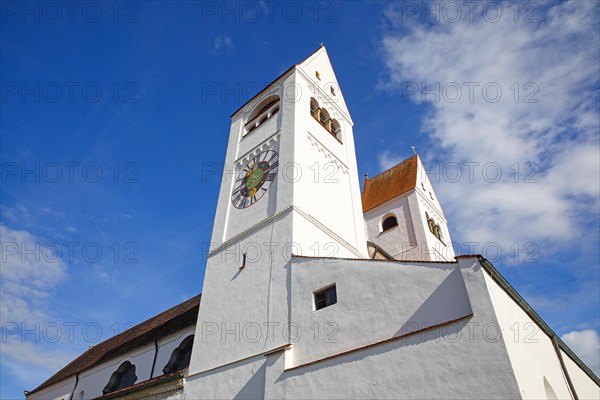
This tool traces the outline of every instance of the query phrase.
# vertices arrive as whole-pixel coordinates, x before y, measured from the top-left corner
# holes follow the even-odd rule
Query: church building
[[[35,389],[25,393],[27,399],[233,399],[298,398],[339,399],[408,398],[455,399],[600,399],[600,381],[487,260],[479,255],[455,255],[445,215],[418,154],[375,176],[359,180],[351,117],[324,46],[286,71],[233,114],[202,293],[88,350]]]

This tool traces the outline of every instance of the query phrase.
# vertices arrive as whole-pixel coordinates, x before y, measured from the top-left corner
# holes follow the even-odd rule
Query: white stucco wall
[[[551,340],[514,300],[486,273],[485,279],[504,337],[509,356],[518,381],[521,394],[525,399],[546,399],[547,393],[544,378],[560,400],[572,398],[557,355],[555,351]],[[564,352],[563,359],[567,365],[578,395],[582,398],[598,398],[600,388],[578,367],[577,367]]]
[[[260,354],[204,372],[190,376],[186,383],[187,398],[481,398],[520,398],[518,388],[487,290],[482,269],[475,258],[447,264],[386,262],[359,260],[321,260],[294,258],[289,268],[289,320],[302,330],[302,335],[295,340],[291,350],[267,356]],[[312,291],[335,282],[338,295],[338,303],[314,312]],[[463,317],[472,313],[472,317],[449,323],[426,331],[340,355],[345,352],[408,332],[407,321],[422,328]],[[333,323],[340,329],[325,342],[329,332],[325,328],[326,323]]]
[[[409,199],[411,191],[395,198],[373,209],[366,212],[364,216],[366,222],[367,236],[368,240],[378,245],[395,258],[400,260],[405,259],[413,260],[420,259],[427,260],[418,250],[418,246],[419,242],[416,235]],[[382,222],[389,215],[395,216],[398,222],[398,226],[385,231],[382,230]],[[418,234],[422,237],[422,231]],[[423,238],[419,241],[423,244]]]
[[[294,204],[320,221],[358,251],[356,256],[367,257],[366,241],[353,133],[353,123],[346,107],[341,91],[325,49],[321,48],[318,52],[299,66],[293,75],[296,92],[294,128],[294,160],[302,169],[303,178],[294,184]],[[315,98],[321,108],[325,108],[332,119],[339,121],[341,128],[341,143],[335,138],[317,121],[310,114],[310,99]],[[319,71],[320,81],[315,76],[315,71]],[[332,86],[335,90],[335,96],[329,91]]]
[[[421,329],[470,315],[472,311],[460,270],[456,263],[438,264],[386,262],[359,260],[335,260],[294,259],[291,268],[291,276],[290,319],[301,330],[302,335],[294,344],[294,365],[302,364]],[[338,303],[314,312],[313,292],[335,283]]]
[[[76,378],[73,376],[50,386],[28,396],[27,395],[27,399],[31,399],[38,400],[36,399],[51,400],[69,400],[71,394],[75,385]]]
[[[561,350],[562,358],[566,367],[577,394],[580,399],[600,399],[600,386],[596,385],[590,378],[565,352]]]

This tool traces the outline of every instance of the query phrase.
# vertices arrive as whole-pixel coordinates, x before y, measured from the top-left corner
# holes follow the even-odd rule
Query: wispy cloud
[[[596,331],[588,329],[589,330],[573,331],[562,335],[561,338],[586,364],[598,376],[600,376],[600,337]]]
[[[57,349],[55,343],[43,340],[41,326],[51,321],[53,310],[49,309],[50,299],[56,289],[67,277],[66,267],[56,252],[33,234],[24,230],[15,230],[0,224],[0,312],[2,327],[2,341],[0,348],[3,363],[14,378],[24,384],[33,385],[38,384],[71,359],[73,355]],[[45,346],[55,346],[51,351]]]
[[[435,185],[454,229],[462,241],[497,242],[503,243],[524,242],[573,244],[585,230],[597,225],[600,186],[598,149],[599,141],[598,111],[599,41],[596,2],[561,2],[551,4],[537,13],[538,22],[530,23],[521,18],[518,22],[502,2],[503,17],[494,23],[476,14],[472,22],[465,18],[453,22],[441,17],[437,23],[412,22],[401,16],[402,10],[393,5],[385,13],[394,28],[380,42],[390,78],[380,85],[388,90],[400,92],[408,99],[426,104],[429,111],[422,128],[432,145],[426,155],[431,170],[433,161],[440,164],[440,182]],[[444,176],[444,167],[453,162],[462,167],[462,178],[456,182]],[[474,179],[469,179],[468,162],[475,162]],[[497,171],[503,175],[496,181]],[[545,249],[559,248],[549,245]]]
[[[52,290],[66,278],[66,268],[63,262],[51,246],[46,245],[35,236],[27,231],[13,230],[0,224],[0,234],[2,238],[0,260],[2,267],[0,271],[1,280],[0,285],[0,307],[3,321],[37,322],[46,317],[42,301],[47,298]]]
[[[27,207],[21,203],[16,203],[14,207],[9,207],[0,203],[0,214],[4,220],[24,226],[31,224],[31,219],[29,211]]]
[[[379,166],[381,170],[386,170],[396,165],[401,162],[405,158],[398,156],[400,155],[395,154],[388,150],[378,153],[378,158]]]
[[[213,49],[213,54],[220,54],[225,53],[231,56],[233,49],[234,45],[231,37],[226,35],[217,35],[214,40]]]

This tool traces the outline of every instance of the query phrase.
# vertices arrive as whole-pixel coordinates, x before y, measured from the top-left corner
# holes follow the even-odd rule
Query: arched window
[[[341,141],[341,127],[339,123],[336,119],[332,119],[331,122],[331,126],[330,124],[331,129],[330,131],[333,136],[340,141]]]
[[[269,119],[275,115],[279,110],[279,104],[280,100],[279,96],[275,95],[271,95],[259,103],[250,114],[247,122],[245,126],[246,128],[246,134],[251,132],[256,129]]]
[[[108,383],[103,390],[103,394],[105,394],[131,386],[136,382],[137,378],[135,373],[136,367],[128,361],[126,361],[119,366],[119,367],[111,376]]]
[[[428,226],[430,231],[437,239],[441,241],[442,240],[441,229],[439,224],[436,224],[433,218],[429,216],[429,215],[426,211],[425,214]]]
[[[397,218],[393,215],[392,215],[385,217],[382,223],[382,231],[386,231],[395,227],[398,226]]]
[[[310,100],[310,110],[311,116],[317,120],[321,125],[337,139],[341,142],[341,127],[340,123],[336,120],[331,118],[329,112],[324,108],[320,107],[316,99],[312,98]]]
[[[320,110],[319,117],[319,122],[329,130],[329,129],[327,126],[329,122],[330,124],[330,116],[327,110],[321,108]]]
[[[313,98],[311,98],[310,101],[310,107],[311,117],[312,115],[315,119],[319,120],[319,106],[317,101]]]
[[[168,362],[163,369],[163,373],[166,374],[184,369],[188,367],[190,362],[192,350],[194,335],[190,335],[184,339],[181,343],[171,354],[171,356]]]

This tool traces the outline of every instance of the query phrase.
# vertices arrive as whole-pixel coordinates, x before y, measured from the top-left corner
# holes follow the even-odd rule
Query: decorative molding
[[[218,366],[212,367],[208,369],[188,375],[187,378],[195,377],[202,374],[213,371],[220,368],[226,367],[232,365],[254,358],[261,356],[268,356],[283,351],[287,351],[292,349],[293,345],[292,343],[287,343],[281,346],[245,357],[238,360],[231,361]]]
[[[290,206],[277,213],[264,219],[253,226],[227,240],[215,249],[210,251],[207,257],[209,258],[219,253],[230,246],[271,223],[285,216],[291,212],[295,211],[322,231],[331,237],[359,258],[365,258],[357,249],[319,221],[298,207],[296,206]]]
[[[166,398],[171,395],[175,394],[179,392],[183,392],[184,387],[183,386],[183,380],[181,380],[178,384],[179,386],[177,387],[164,390],[155,392],[152,393],[138,398],[140,400],[152,399],[161,400]]]
[[[340,170],[345,174],[349,174],[349,169],[347,165],[342,161],[332,152],[318,139],[308,130],[308,137],[310,142],[312,146],[316,147],[318,151],[322,152],[325,156],[328,159]]]
[[[207,257],[209,258],[219,253],[231,245],[239,241],[262,228],[272,222],[288,214],[293,210],[294,206],[289,206],[283,210],[271,216],[264,219],[253,226],[238,234],[227,240],[215,249],[210,251]]]
[[[296,211],[306,219],[334,239],[339,242],[347,249],[359,258],[364,258],[365,255],[363,255],[353,246],[347,242],[315,218],[298,207],[294,206],[294,210]]]
[[[249,162],[252,157],[258,154],[263,151],[270,149],[271,146],[279,140],[281,132],[281,130],[277,130],[277,131],[254,147],[254,148],[244,154],[234,161],[234,164],[236,168]]]
[[[414,191],[419,194],[418,195],[421,203],[424,207],[425,211],[429,211],[431,213],[435,214],[436,219],[440,221],[444,222],[444,224],[447,224],[447,220],[445,218],[443,214],[427,197],[418,191]]]

